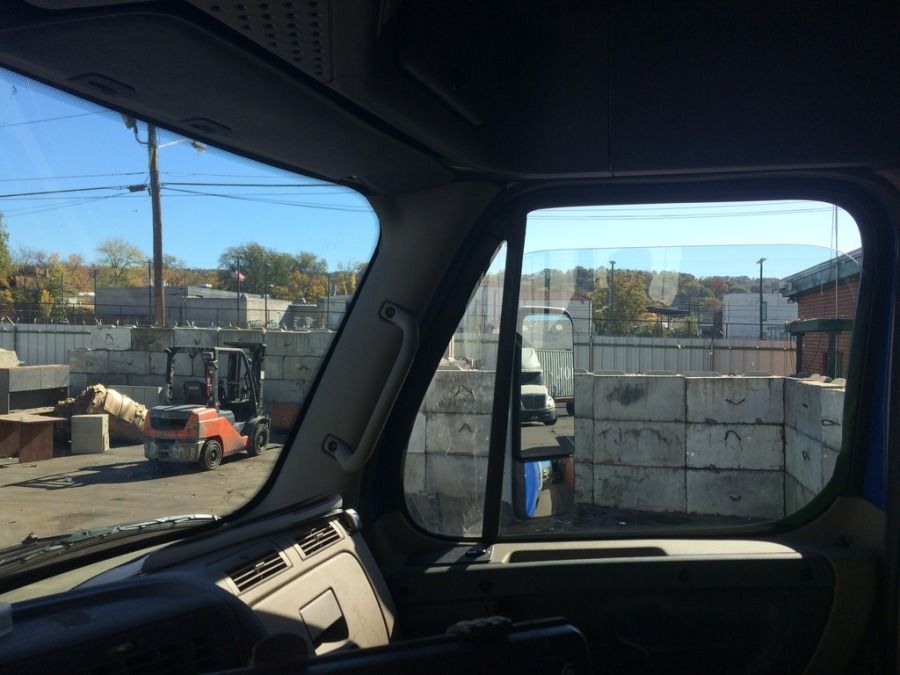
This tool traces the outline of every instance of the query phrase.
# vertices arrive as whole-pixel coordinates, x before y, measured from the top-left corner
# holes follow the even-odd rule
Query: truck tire
[[[543,420],[543,424],[547,426],[552,426],[556,424],[558,419],[556,411],[554,410],[551,416]]]
[[[574,401],[568,401],[566,404],[566,410],[569,415],[572,416],[575,414],[574,405]]]
[[[263,453],[268,445],[269,435],[268,425],[261,423],[255,427],[251,436],[247,451],[250,456],[257,456]]]
[[[199,462],[202,469],[209,471],[214,470],[220,465],[223,455],[221,443],[216,439],[209,439],[203,446],[201,453]]]

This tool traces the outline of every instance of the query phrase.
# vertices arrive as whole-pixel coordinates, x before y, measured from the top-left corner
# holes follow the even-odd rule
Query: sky
[[[75,252],[89,262],[98,260],[97,247],[110,236],[125,239],[149,255],[152,248],[150,197],[143,187],[148,182],[146,146],[139,144],[120,116],[0,68],[0,206],[13,250],[36,249],[58,253],[64,258]],[[767,257],[766,276],[782,276],[829,257],[834,246],[833,209],[829,204],[795,201],[554,208],[529,215],[525,267],[605,266],[614,259],[620,268],[669,269],[673,267],[699,275],[758,275],[757,259]],[[331,270],[370,259],[378,239],[378,221],[365,199],[351,190],[273,168],[212,148],[198,153],[183,137],[160,131],[160,158],[164,253],[182,259],[191,267],[216,268],[219,255],[226,247],[253,242],[287,253],[311,251],[327,260]],[[843,252],[859,248],[859,235],[850,215],[838,210],[838,246]],[[146,139],[146,125],[139,123],[140,139]]]

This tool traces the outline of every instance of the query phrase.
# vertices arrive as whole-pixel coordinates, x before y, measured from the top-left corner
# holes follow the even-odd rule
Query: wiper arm
[[[116,539],[140,533],[204,522],[214,522],[221,518],[216,514],[183,514],[182,515],[164,516],[146,520],[126,522],[106,527],[90,529],[72,533],[39,537],[31,533],[19,544],[0,551],[0,573],[8,567],[18,567],[34,560],[64,553],[111,539]]]

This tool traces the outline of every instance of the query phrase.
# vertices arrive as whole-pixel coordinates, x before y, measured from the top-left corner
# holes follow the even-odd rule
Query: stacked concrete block
[[[132,348],[132,327],[108,326],[95,326],[90,329],[90,348],[98,350],[127,350]]]
[[[65,365],[38,365],[36,366],[15,366],[7,368],[0,368],[0,413],[6,413],[15,410],[55,405],[58,401],[65,398],[69,384],[69,367]]]
[[[574,374],[574,407],[575,412],[574,429],[575,497],[576,503],[593,504],[594,500],[594,390],[593,375],[587,374]]]
[[[784,390],[782,377],[689,377],[685,379],[686,395],[686,446],[688,511],[707,514],[742,516],[781,517],[783,513],[784,421]]]
[[[791,512],[808,504],[824,487],[831,479],[842,444],[844,386],[810,379],[786,378],[785,383],[785,498]]]
[[[593,440],[594,503],[603,506],[659,511],[683,512],[686,508],[685,487],[685,391],[683,378],[674,376],[598,375],[593,377]]]
[[[88,415],[74,415],[71,420],[71,454],[100,454],[109,452],[110,441],[109,434],[109,419],[107,414],[92,414]]]

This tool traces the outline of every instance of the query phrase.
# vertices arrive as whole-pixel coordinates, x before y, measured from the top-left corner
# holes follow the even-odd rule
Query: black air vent
[[[342,534],[329,523],[311,528],[307,530],[297,537],[297,542],[303,554],[307,558],[325,549],[342,538]]]
[[[330,27],[330,0],[314,0],[261,2],[256,0],[245,0],[241,2],[222,0],[191,0],[192,4],[233,29],[238,31],[280,58],[322,82],[329,82],[332,78]]]
[[[287,564],[277,551],[273,551],[269,554],[250,564],[229,571],[228,575],[241,593],[276,575],[287,568]]]
[[[198,634],[181,639],[159,644],[148,644],[143,640],[126,642],[111,649],[103,656],[103,664],[86,667],[76,672],[80,675],[178,675],[219,670],[229,665],[220,648],[210,636],[205,634]]]

